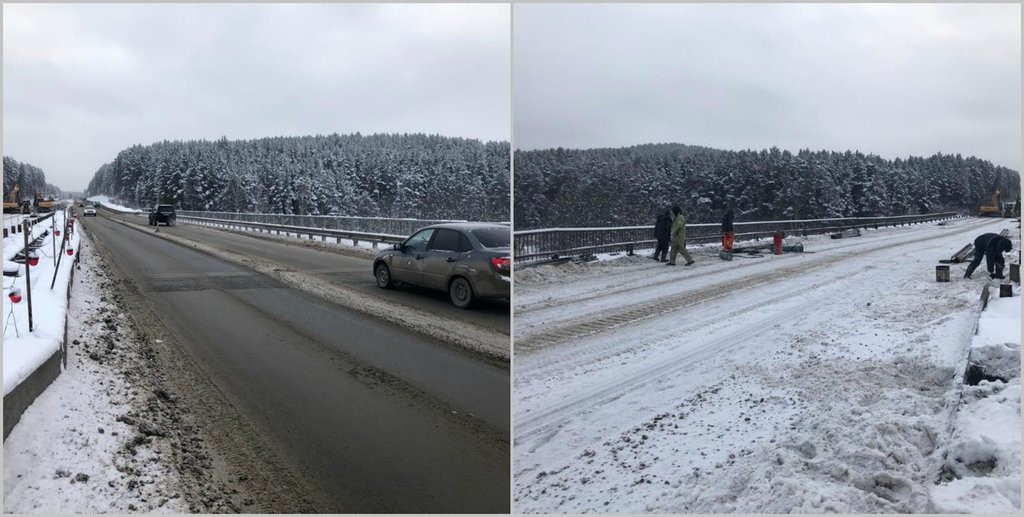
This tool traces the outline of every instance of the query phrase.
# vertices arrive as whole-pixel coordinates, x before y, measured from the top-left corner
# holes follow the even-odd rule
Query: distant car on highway
[[[176,219],[176,211],[174,205],[165,204],[161,204],[149,210],[149,225],[157,226],[162,222],[169,226],[174,226]]]
[[[389,288],[396,283],[406,283],[447,292],[452,304],[461,308],[468,308],[479,298],[509,299],[511,280],[510,240],[511,234],[509,226],[481,223],[445,223],[426,227],[419,230],[403,242],[378,252],[373,262],[373,271],[378,287]]]
[[[83,209],[83,216],[94,216],[94,218],[97,214],[97,210],[95,206],[88,206]]]

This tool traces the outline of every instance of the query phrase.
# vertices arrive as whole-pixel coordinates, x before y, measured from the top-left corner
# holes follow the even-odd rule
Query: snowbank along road
[[[982,233],[1010,228],[1015,245],[1019,247],[1019,224],[1015,220],[969,219],[863,232],[864,236],[833,241],[824,236],[801,239],[809,253],[720,261],[717,247],[694,248],[695,266],[668,268],[643,256],[592,263],[536,267],[517,272],[515,309],[514,510],[522,512],[914,512],[929,511],[928,488],[937,478],[941,461],[936,453],[946,417],[943,394],[951,388],[954,367],[972,336],[981,286],[989,280],[982,267],[973,280],[962,279],[964,266],[952,266],[952,283],[935,283],[934,266]]]
[[[314,511],[327,512],[487,512],[508,510],[509,387],[507,369],[475,358],[404,329],[388,325],[286,285],[273,278],[153,235],[153,228],[130,226],[100,216],[83,224],[124,280],[126,310],[163,342],[155,348],[181,396],[200,415],[213,446],[230,464],[258,475],[264,462],[274,466],[273,472],[290,472]],[[292,511],[274,506],[273,501],[255,501],[256,507],[272,511]]]

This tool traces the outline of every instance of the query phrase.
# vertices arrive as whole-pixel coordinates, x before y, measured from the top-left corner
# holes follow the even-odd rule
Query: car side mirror
[[[403,252],[405,251],[405,244],[403,243],[397,243],[395,244],[394,245],[394,249]]]

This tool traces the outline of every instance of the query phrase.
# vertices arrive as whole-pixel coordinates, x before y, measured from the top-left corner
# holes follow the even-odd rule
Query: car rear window
[[[478,228],[470,231],[485,248],[506,248],[510,246],[510,230],[506,228]]]
[[[173,212],[175,208],[171,205],[159,205],[157,209],[158,212],[165,213]]]

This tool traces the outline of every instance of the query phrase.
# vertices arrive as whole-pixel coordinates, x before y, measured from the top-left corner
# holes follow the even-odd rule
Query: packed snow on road
[[[1020,248],[1020,229],[1016,219],[968,219],[866,231],[859,237],[832,240],[825,236],[800,238],[808,252],[719,260],[717,246],[694,247],[695,266],[670,268],[643,256],[587,263],[540,266],[517,271],[515,308],[514,497],[517,512],[840,512],[1016,511],[1020,507],[1019,354],[1019,288],[1014,286],[1014,299],[994,299],[990,309],[1006,317],[979,321],[979,294],[989,281],[997,297],[999,280],[990,280],[982,267],[971,280],[962,278],[966,265],[952,265],[951,283],[936,283],[935,266],[983,233],[1008,229],[1015,247]],[[965,387],[957,376],[976,331],[994,333],[978,356],[993,356],[1003,379]]]

